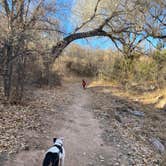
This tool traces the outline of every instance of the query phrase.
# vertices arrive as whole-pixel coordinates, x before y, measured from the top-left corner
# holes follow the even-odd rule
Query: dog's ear
[[[55,143],[57,139],[58,138],[53,138],[53,143]]]

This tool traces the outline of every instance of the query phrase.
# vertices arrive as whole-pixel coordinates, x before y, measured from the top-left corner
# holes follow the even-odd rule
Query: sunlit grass
[[[140,102],[143,104],[152,104],[157,108],[162,109],[166,104],[166,88],[154,90],[154,91],[142,93],[136,93],[138,92],[132,93],[132,92],[127,90],[123,88],[121,88],[122,86],[115,82],[110,82],[102,80],[98,80],[100,81],[92,81],[88,86],[88,88],[101,87],[105,88],[103,90],[105,93],[107,88],[107,92],[111,92],[112,94],[120,97],[124,97],[129,99],[132,100]]]

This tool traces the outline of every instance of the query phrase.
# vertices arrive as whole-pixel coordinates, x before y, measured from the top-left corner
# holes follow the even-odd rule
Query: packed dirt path
[[[105,146],[103,141],[101,137],[102,133],[98,120],[94,119],[93,113],[89,111],[90,108],[91,98],[89,93],[88,90],[82,90],[77,84],[76,87],[72,87],[72,91],[74,92],[74,102],[66,111],[66,116],[68,120],[66,121],[65,122],[64,127],[59,131],[59,135],[64,136],[65,140],[66,156],[66,165],[71,166],[75,166],[80,165],[78,166],[92,165],[94,164],[94,160],[97,155],[102,159],[100,160],[104,160],[103,156],[104,155],[102,154],[107,152],[109,154],[111,153],[111,149]]]
[[[52,107],[51,116],[49,112],[41,113],[42,119],[48,125],[44,134],[39,136],[31,131],[24,134],[31,135],[31,139],[28,141],[31,142],[32,140],[33,144],[39,141],[42,147],[36,150],[35,148],[20,152],[15,156],[4,164],[6,166],[38,166],[42,165],[44,154],[48,147],[51,146],[53,137],[61,136],[64,137],[64,144],[66,152],[65,165],[68,166],[100,166],[105,165],[103,166],[111,165],[111,161],[113,157],[115,150],[112,148],[105,145],[102,139],[102,130],[100,126],[99,120],[95,118],[93,113],[91,110],[91,92],[87,90],[83,90],[80,86],[77,82],[76,84],[69,84],[65,85],[65,92],[62,92],[63,89],[63,88],[58,91],[53,91],[50,93],[60,93],[61,91],[63,96],[70,97],[71,101],[66,104],[57,106],[59,113]],[[51,102],[54,102],[56,100],[55,96],[50,97],[49,93],[37,91],[37,97],[42,96],[42,100],[46,100],[51,97]]]

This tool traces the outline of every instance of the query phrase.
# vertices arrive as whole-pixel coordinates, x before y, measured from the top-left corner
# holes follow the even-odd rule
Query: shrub
[[[157,65],[155,61],[148,60],[150,61],[139,61],[135,64],[134,79],[137,82],[147,82],[147,81],[151,82],[155,82],[157,77]]]
[[[35,61],[30,61],[30,63],[27,63],[26,79],[26,83],[29,84],[33,84],[40,87],[43,85],[53,86],[56,85],[61,85],[61,79],[57,72],[52,70],[51,66],[51,62],[50,65],[46,63],[48,65],[45,65],[44,61],[41,56],[40,58],[36,59],[33,60]]]
[[[84,76],[91,77],[96,76],[98,72],[98,68],[96,64],[89,62],[75,61],[77,62],[68,61],[70,62],[67,62],[66,66],[69,71],[79,76]]]

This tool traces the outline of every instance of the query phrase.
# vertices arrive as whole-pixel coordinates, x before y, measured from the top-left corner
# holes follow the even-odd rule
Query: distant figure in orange
[[[83,78],[82,82],[82,86],[85,91],[86,88],[86,82]]]

